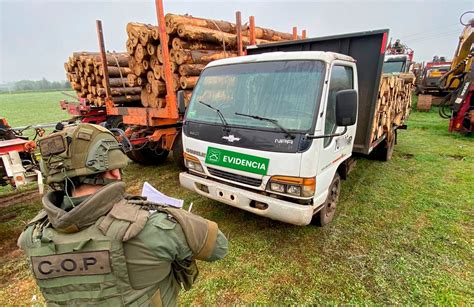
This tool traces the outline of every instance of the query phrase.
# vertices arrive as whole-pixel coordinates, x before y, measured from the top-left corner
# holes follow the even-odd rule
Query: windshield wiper
[[[235,112],[235,115],[244,116],[244,117],[248,117],[259,120],[263,121],[267,121],[271,123],[277,127],[287,135],[285,136],[287,136],[293,139],[295,138],[295,135],[291,134],[288,130],[281,126],[278,122],[278,120],[269,118],[263,117],[256,115],[245,114],[241,113]]]
[[[225,131],[230,131],[228,123],[225,119],[222,113],[219,109],[212,106],[200,100],[197,101],[202,104],[215,111],[218,115],[220,119],[224,126]]]

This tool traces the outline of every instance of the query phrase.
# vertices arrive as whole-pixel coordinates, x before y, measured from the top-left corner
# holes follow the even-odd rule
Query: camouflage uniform
[[[50,192],[43,197],[43,209],[28,225],[18,240],[18,244],[28,256],[33,273],[47,303],[51,305],[86,305],[90,304],[144,306],[153,305],[176,306],[178,293],[181,286],[188,290],[195,281],[198,272],[195,260],[213,261],[223,258],[227,252],[227,240],[215,223],[180,209],[172,208],[150,203],[139,197],[131,197],[125,194],[125,184],[119,181],[104,185],[100,190],[88,197],[73,199],[66,196],[63,190]],[[89,177],[88,181],[96,180]],[[59,139],[54,141],[59,145]]]

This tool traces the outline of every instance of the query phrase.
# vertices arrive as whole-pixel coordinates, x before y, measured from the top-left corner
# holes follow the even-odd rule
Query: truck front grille
[[[231,173],[216,169],[208,167],[207,169],[211,175],[225,179],[241,183],[248,185],[257,187],[261,185],[262,181],[261,179],[258,179],[244,176]]]

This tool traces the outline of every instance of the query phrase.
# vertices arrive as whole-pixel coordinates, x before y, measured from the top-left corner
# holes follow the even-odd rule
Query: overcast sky
[[[399,38],[415,51],[415,61],[431,60],[434,54],[451,58],[457,45],[459,35],[463,29],[458,20],[460,15],[465,11],[474,9],[474,0],[412,1],[339,1],[260,1],[164,1],[165,12],[181,14],[189,13],[193,16],[235,21],[235,11],[240,10],[244,21],[251,15],[255,15],[256,25],[290,33],[293,26],[297,26],[300,33],[302,29],[306,29],[309,37],[314,37],[386,28],[390,28],[390,38]],[[44,1],[0,0],[0,83],[25,79],[40,79],[44,77],[50,80],[65,80],[65,74],[63,64],[73,51],[94,51],[98,49],[95,20],[100,18],[103,22],[107,50],[125,51],[126,34],[125,27],[128,21],[133,21],[156,24],[156,12],[153,0],[141,1],[124,0],[120,1]]]

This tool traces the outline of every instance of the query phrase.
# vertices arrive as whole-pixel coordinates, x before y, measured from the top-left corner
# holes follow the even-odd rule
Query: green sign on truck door
[[[267,174],[269,159],[235,152],[216,148],[212,147],[208,147],[205,163],[234,169],[263,175]]]

